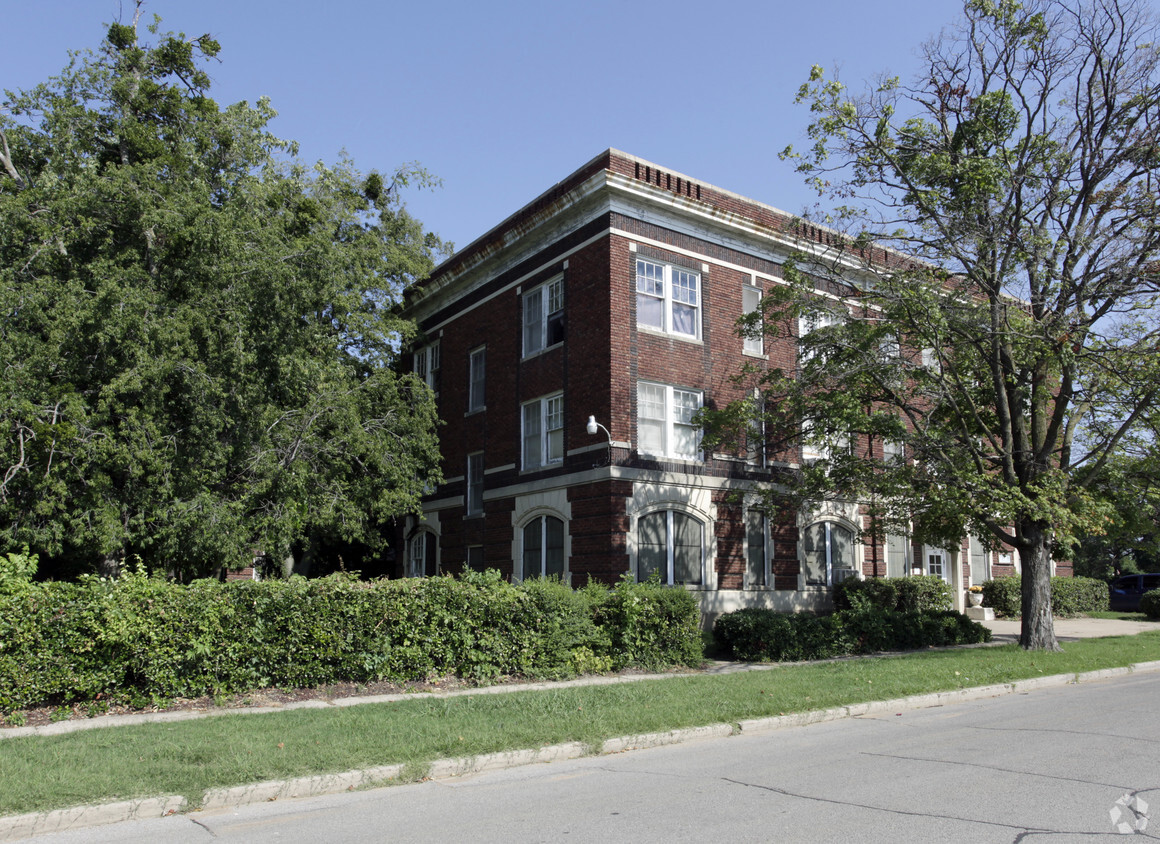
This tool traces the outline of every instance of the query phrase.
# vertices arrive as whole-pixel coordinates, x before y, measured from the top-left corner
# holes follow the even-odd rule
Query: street
[[[1156,703],[1160,698],[1160,674],[1152,673],[972,702],[612,755],[510,769],[470,777],[119,824],[36,838],[43,844],[118,842],[273,842],[470,841],[475,842],[731,840],[735,841],[1022,842],[1050,836],[1053,841],[1123,840],[1123,833],[1160,838],[1160,740],[1155,735]]]

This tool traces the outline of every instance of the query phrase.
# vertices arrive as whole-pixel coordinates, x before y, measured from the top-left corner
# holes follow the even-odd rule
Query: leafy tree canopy
[[[961,24],[924,47],[923,74],[911,85],[887,78],[858,95],[816,67],[798,97],[811,108],[810,148],[783,153],[836,207],[824,220],[847,235],[827,242],[805,239],[783,287],[767,295],[760,325],[769,333],[801,338],[799,367],[748,372],[761,397],[708,416],[718,439],[746,430],[757,415],[792,457],[801,438],[823,459],[807,462],[781,499],[792,504],[834,496],[867,502],[875,530],[904,530],[923,541],[956,546],[967,531],[1016,547],[1023,564],[1023,646],[1054,649],[1049,580],[1053,555],[1066,554],[1075,537],[1100,532],[1112,513],[1097,481],[1111,457],[1156,406],[1160,381],[1156,304],[1160,250],[1156,182],[1160,160],[1160,80],[1155,22],[1144,4],[1117,0],[967,0]],[[881,460],[883,442],[902,447],[903,459]]]
[[[257,549],[280,555],[313,535],[377,544],[385,521],[415,508],[424,483],[437,478],[436,414],[430,393],[412,377],[392,370],[399,349],[413,331],[394,309],[404,287],[426,274],[445,246],[405,212],[399,190],[432,181],[418,166],[363,177],[348,161],[310,167],[295,159],[296,146],[271,136],[266,127],[275,114],[266,100],[221,107],[210,97],[206,63],[220,52],[218,42],[137,25],[114,23],[99,50],[76,55],[60,75],[28,91],[7,92],[0,118],[0,432],[0,542],[110,573],[130,554],[172,571],[194,574],[248,560]]]

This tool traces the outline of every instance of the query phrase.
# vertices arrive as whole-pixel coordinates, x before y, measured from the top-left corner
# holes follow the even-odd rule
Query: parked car
[[[1109,605],[1111,610],[1115,611],[1138,612],[1141,596],[1146,592],[1160,588],[1160,572],[1149,574],[1138,574],[1124,575],[1117,578],[1109,585]]]

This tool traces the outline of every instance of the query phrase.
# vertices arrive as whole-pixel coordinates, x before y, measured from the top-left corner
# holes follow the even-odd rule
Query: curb
[[[891,712],[929,708],[1139,674],[1160,672],[1160,660],[1074,674],[1051,675],[1012,682],[915,696],[742,721],[737,724],[717,724],[607,739],[594,751],[583,743],[573,742],[539,748],[432,761],[423,779],[442,780],[483,772],[578,758],[587,755],[603,755],[738,735],[754,735],[789,728]],[[169,796],[62,809],[0,818],[0,843],[51,833],[141,819],[158,818],[183,812],[228,809],[261,802],[338,793],[400,782],[405,765],[391,765],[339,773],[208,790],[198,807],[190,807],[183,796]]]

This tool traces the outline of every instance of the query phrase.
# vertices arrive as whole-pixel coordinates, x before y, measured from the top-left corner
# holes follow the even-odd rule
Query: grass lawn
[[[1093,618],[1143,622],[1150,622],[1156,624],[1158,630],[1160,630],[1160,620],[1150,618],[1142,612],[1134,612],[1112,611],[1105,611],[1089,612],[1084,615]]]
[[[1024,652],[1016,646],[969,648],[773,668],[721,676],[690,675],[622,684],[415,700],[321,710],[300,710],[262,715],[221,714],[194,721],[88,730],[61,736],[35,736],[0,740],[0,814],[12,814],[143,796],[182,794],[195,806],[209,788],[401,763],[421,777],[429,761],[578,740],[595,746],[606,738],[746,719],[1016,680],[1036,676],[1079,672],[1160,659],[1160,630],[1131,636],[1069,642],[1062,653]]]

